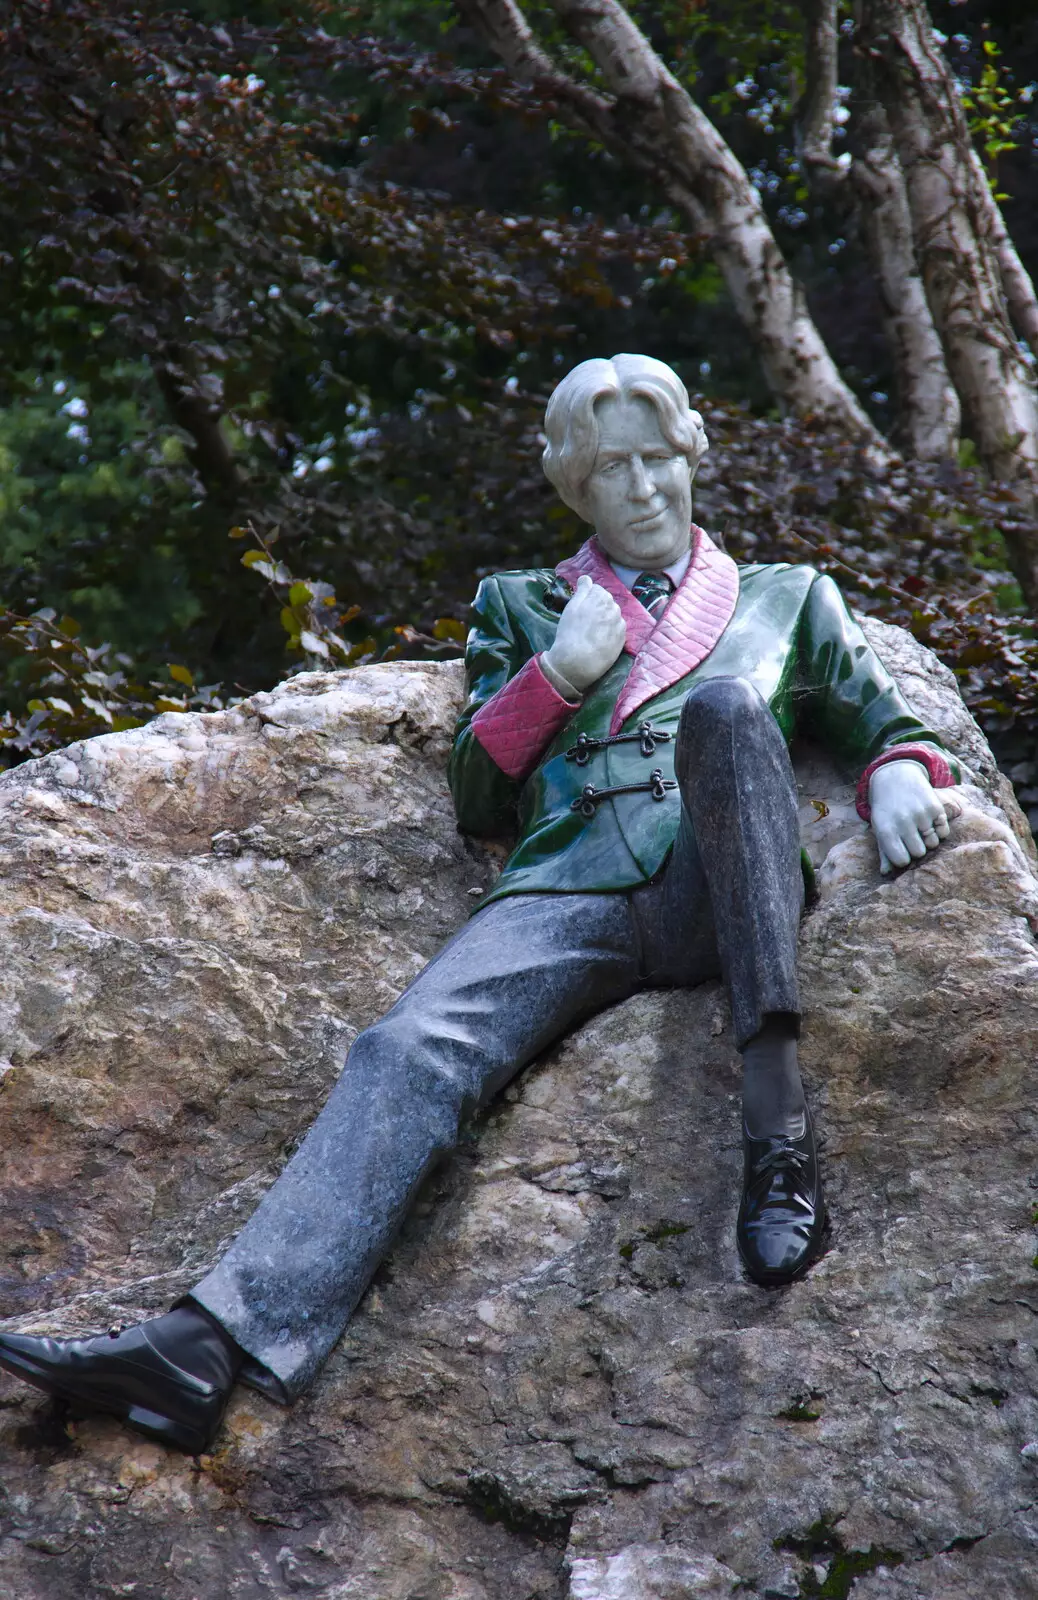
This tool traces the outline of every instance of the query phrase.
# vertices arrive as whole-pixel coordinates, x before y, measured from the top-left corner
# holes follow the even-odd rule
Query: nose
[[[630,466],[629,493],[631,500],[646,501],[652,498],[655,491],[655,486],[640,455],[632,455]]]

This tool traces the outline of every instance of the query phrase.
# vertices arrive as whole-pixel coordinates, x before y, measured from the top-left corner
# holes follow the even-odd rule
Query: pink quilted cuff
[[[472,731],[495,764],[512,779],[522,780],[533,770],[545,748],[578,707],[557,692],[540,668],[539,657],[534,657],[506,684],[484,704],[471,720]]]
[[[931,785],[935,789],[954,785],[957,780],[947,759],[932,746],[920,744],[901,744],[885,752],[870,763],[861,775],[857,785],[856,808],[859,816],[868,823],[872,814],[868,799],[869,781],[873,773],[881,767],[899,759],[910,759],[918,762],[926,768]]]

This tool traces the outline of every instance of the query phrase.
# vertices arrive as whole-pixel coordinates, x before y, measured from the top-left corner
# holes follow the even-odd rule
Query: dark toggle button
[[[672,741],[672,736],[670,732],[654,728],[649,720],[639,724],[635,731],[602,738],[595,738],[585,733],[578,734],[576,743],[566,751],[565,760],[573,760],[580,766],[586,765],[595,751],[600,748],[626,742],[639,742],[641,754],[647,757],[654,753],[658,744]]]
[[[597,806],[608,798],[625,793],[649,792],[654,801],[664,801],[667,791],[678,788],[677,780],[663,778],[662,769],[653,769],[647,782],[629,784],[599,789],[592,784],[585,785],[579,797],[571,802],[571,810],[580,812],[587,819],[594,818]]]

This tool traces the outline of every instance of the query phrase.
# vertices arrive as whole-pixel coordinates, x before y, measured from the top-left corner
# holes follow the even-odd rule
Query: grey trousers
[[[781,732],[757,691],[738,678],[716,678],[696,687],[685,701],[675,754],[683,813],[675,845],[659,878],[632,893],[526,894],[498,900],[481,909],[427,966],[382,1020],[358,1036],[327,1102],[305,1139],[222,1260],[189,1297],[209,1310],[248,1354],[241,1378],[282,1403],[291,1401],[310,1383],[333,1347],[427,1174],[455,1146],[460,1120],[499,1091],[515,1073],[583,1018],[647,985],[688,986],[724,974],[731,997],[736,1045],[742,1047],[771,1012],[798,1013],[795,941],[803,900],[794,776]]]

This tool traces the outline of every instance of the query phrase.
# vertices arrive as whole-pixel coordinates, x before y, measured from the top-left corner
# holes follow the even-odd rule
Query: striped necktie
[[[632,588],[632,594],[649,612],[655,621],[659,620],[674,588],[672,581],[667,574],[645,571],[639,574]]]

